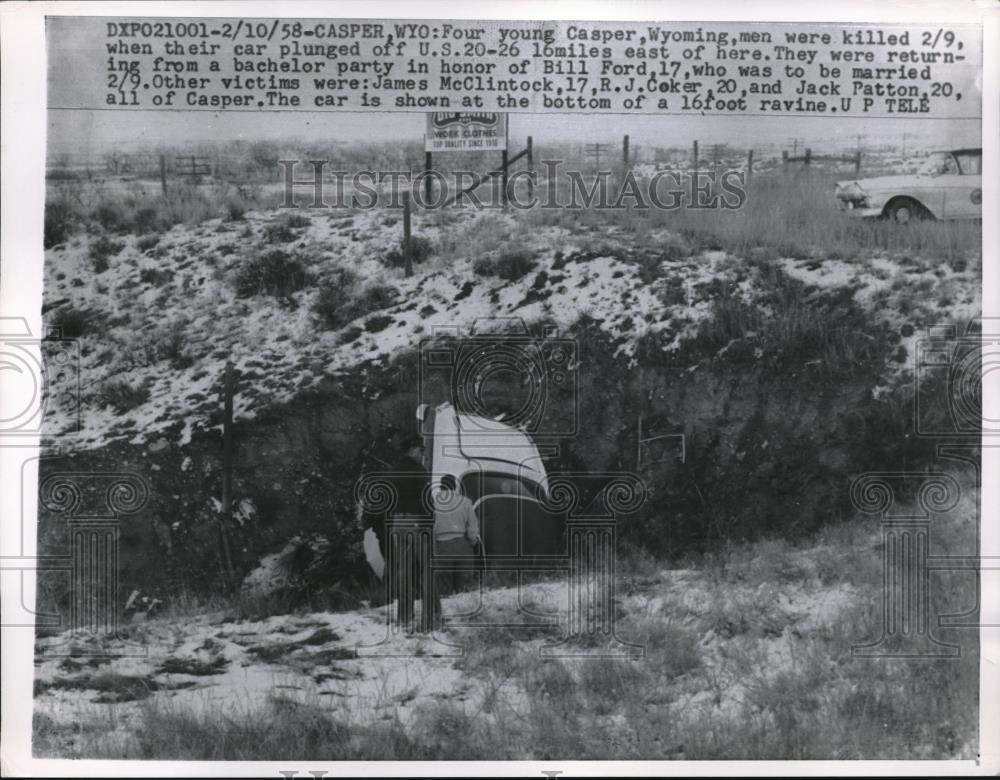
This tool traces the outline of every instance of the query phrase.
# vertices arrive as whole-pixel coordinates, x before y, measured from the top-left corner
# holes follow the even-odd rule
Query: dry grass
[[[267,205],[267,200],[252,192],[221,182],[208,186],[174,182],[163,195],[158,186],[145,186],[136,182],[128,184],[73,182],[60,184],[49,189],[45,214],[45,246],[50,247],[66,241],[74,229],[83,228],[89,231],[98,227],[109,233],[142,235],[168,229],[177,224],[196,225],[213,218],[240,219],[248,209]]]
[[[576,233],[589,230],[604,231],[615,226],[635,236],[637,244],[656,248],[660,241],[656,231],[663,227],[675,232],[690,249],[719,249],[747,258],[794,257],[861,258],[876,252],[920,255],[939,261],[963,264],[980,251],[981,233],[979,222],[925,222],[902,226],[879,220],[857,220],[840,211],[833,196],[834,184],[840,176],[820,172],[802,176],[763,175],[755,178],[744,206],[738,209],[695,209],[659,210],[537,209],[527,214],[528,223],[536,226],[555,225],[569,228]],[[560,194],[561,202],[569,196]]]

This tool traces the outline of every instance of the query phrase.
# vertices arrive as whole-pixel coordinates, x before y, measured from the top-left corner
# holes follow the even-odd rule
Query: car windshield
[[[959,166],[963,175],[981,175],[982,171],[982,157],[981,152],[962,152],[955,155],[958,161]]]
[[[921,174],[936,175],[959,173],[954,158],[950,153],[944,152],[938,152],[930,155],[924,162],[920,169]]]

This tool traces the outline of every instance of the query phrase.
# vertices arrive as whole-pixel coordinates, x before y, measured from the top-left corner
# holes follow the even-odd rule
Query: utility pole
[[[722,157],[723,153],[726,149],[726,145],[724,144],[717,143],[712,145],[711,149],[712,159],[713,171],[717,171],[720,158]]]
[[[607,145],[605,144],[599,143],[585,144],[585,153],[587,156],[591,156],[595,158],[595,169],[598,173],[600,170],[600,158],[602,151],[606,151]]]

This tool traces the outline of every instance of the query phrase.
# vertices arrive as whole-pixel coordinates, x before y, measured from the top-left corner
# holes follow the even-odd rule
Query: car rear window
[[[981,175],[982,171],[982,158],[981,153],[958,153],[956,157],[963,175]]]
[[[470,472],[461,478],[465,494],[473,502],[485,495],[513,495],[539,498],[538,487],[533,482],[510,475],[491,473]]]

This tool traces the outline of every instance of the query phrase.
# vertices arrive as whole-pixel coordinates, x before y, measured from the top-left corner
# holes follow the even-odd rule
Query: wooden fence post
[[[161,186],[162,193],[165,197],[167,193],[166,164],[165,154],[160,154],[159,159],[159,163]]]
[[[753,171],[754,153],[751,148],[748,152],[747,159],[746,186],[748,187],[752,184]]]
[[[233,447],[232,435],[233,419],[233,399],[235,391],[235,382],[234,369],[231,361],[227,361],[225,368],[224,381],[223,451],[222,504],[219,520],[220,532],[227,584],[231,589],[236,586],[230,548],[228,527],[232,514],[232,493]]]
[[[861,153],[859,149],[855,154],[854,159],[854,164],[855,176],[860,176],[861,160]]]
[[[413,273],[412,263],[411,240],[411,200],[409,191],[402,192],[403,202],[403,245],[402,249],[405,257],[405,277],[412,277]]]
[[[627,170],[629,166],[629,156],[630,136],[626,133],[623,138],[623,164],[625,169]]]
[[[409,190],[402,193],[403,205],[403,223],[404,243],[409,243],[411,236],[411,199]]]
[[[527,138],[526,151],[527,149],[527,165],[529,172],[529,174],[534,172],[533,159],[533,138],[529,135]],[[528,191],[528,202],[530,203],[534,196],[534,185],[530,174],[527,181]]]
[[[811,151],[810,147],[805,149],[805,154],[803,162],[804,166],[808,167],[811,162]]]
[[[425,206],[431,203],[432,195],[432,180],[430,174],[432,167],[432,152],[425,152],[425,164],[424,195]]]
[[[508,187],[508,153],[505,148],[501,153],[501,203],[504,208],[506,208],[508,204],[507,185]]]
[[[697,172],[699,163],[699,155],[698,142],[696,139],[693,143],[693,149],[692,170],[695,174]]]

